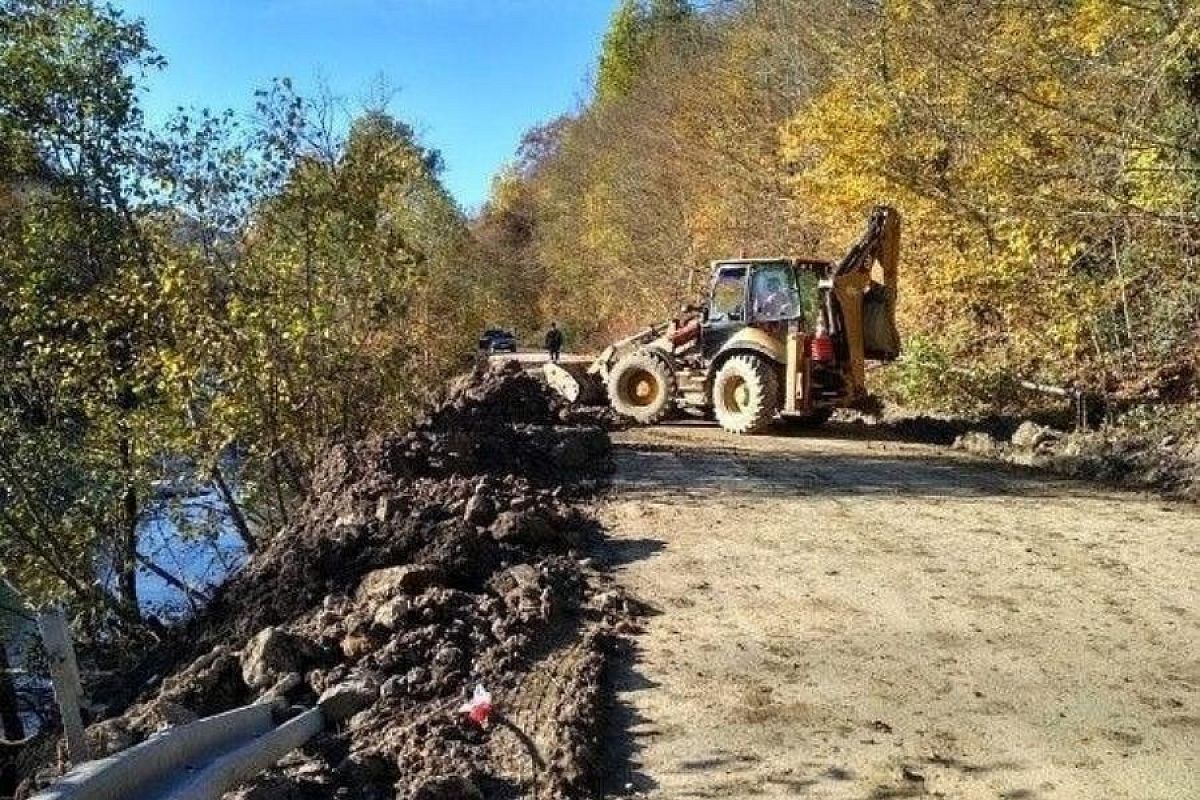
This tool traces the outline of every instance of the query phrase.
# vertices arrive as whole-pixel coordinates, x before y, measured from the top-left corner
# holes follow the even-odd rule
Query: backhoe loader
[[[589,403],[606,398],[618,413],[642,424],[654,424],[680,412],[714,417],[725,430],[738,434],[761,433],[780,417],[816,426],[828,420],[835,408],[862,406],[868,398],[865,383],[866,361],[893,361],[901,352],[895,318],[900,219],[896,210],[880,205],[871,213],[864,235],[839,262],[805,258],[742,258],[712,262],[708,294],[702,303],[685,308],[680,317],[648,328],[607,347],[591,365],[546,365],[549,384],[573,402]]]

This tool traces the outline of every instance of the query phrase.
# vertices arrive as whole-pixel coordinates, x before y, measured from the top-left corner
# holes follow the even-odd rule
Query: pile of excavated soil
[[[985,431],[973,430],[962,434],[953,442],[955,448],[1008,463],[1127,488],[1153,491],[1174,499],[1200,501],[1200,435],[1194,422],[1185,423],[1187,411],[1181,411],[1172,425],[1141,430],[1132,426],[1109,426],[1097,430],[1069,432],[1027,420],[1021,423],[1008,438],[998,438]]]
[[[578,504],[612,466],[607,432],[558,407],[539,381],[510,366],[457,379],[424,421],[409,431],[331,450],[316,473],[311,495],[294,523],[274,538],[229,584],[188,635],[200,656],[160,682],[152,694],[121,716],[89,730],[100,752],[111,752],[137,741],[164,724],[177,724],[271,695],[309,706],[323,696],[330,712],[346,719],[234,796],[238,798],[363,798],[578,797],[591,795],[598,747],[601,672],[615,631],[628,624],[629,603],[586,566],[582,546],[599,531]],[[479,684],[492,694],[495,712],[484,728],[459,711]]]
[[[916,412],[893,406],[886,406],[881,413],[870,414],[841,410],[836,413],[833,420],[849,430],[857,429],[901,440],[943,445],[1014,465],[1131,489],[1151,491],[1173,499],[1200,501],[1200,405],[1193,402],[1162,406],[1149,413],[1127,412],[1111,423],[1088,430],[1069,430],[1073,421],[1066,412],[1045,413],[1031,420],[1013,416],[968,417],[950,414]]]

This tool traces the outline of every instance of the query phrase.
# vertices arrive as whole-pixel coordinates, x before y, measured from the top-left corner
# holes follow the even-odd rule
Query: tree
[[[1196,215],[1200,9],[1168,0],[1135,4],[1092,0],[1042,0],[1019,7],[1001,0],[960,5],[890,0],[767,0],[713,4],[692,12],[686,3],[665,1],[619,5],[605,40],[595,100],[564,123],[554,143],[519,173],[527,223],[544,303],[597,344],[672,310],[689,268],[740,251],[838,256],[856,236],[871,204],[890,201],[905,217],[901,324],[920,356],[905,363],[908,402],[989,406],[1011,399],[997,388],[1013,377],[1113,386],[1135,382],[1174,362],[1193,359],[1200,301],[1200,219]],[[944,364],[958,364],[967,374],[944,375]]]
[[[650,0],[648,5],[647,14],[648,27],[652,34],[676,30],[692,18],[693,10],[688,0]]]
[[[215,463],[231,445],[243,455],[243,499],[259,529],[272,532],[285,523],[295,499],[303,496],[320,453],[331,440],[353,439],[403,422],[440,378],[459,365],[482,318],[488,284],[464,218],[438,180],[439,155],[419,145],[409,127],[379,108],[365,110],[341,128],[332,97],[303,98],[284,80],[260,94],[255,125],[243,132],[232,121],[177,124],[175,172],[196,177],[182,184],[170,203],[174,209],[231,209],[241,225],[230,232],[221,227],[226,214],[188,214],[199,241],[223,243],[174,253],[171,303],[191,326],[180,334],[184,355],[177,385],[189,387],[195,404],[193,446],[206,463]],[[208,146],[193,148],[191,134],[203,128]]]
[[[1161,121],[1180,107],[1167,81],[1144,83],[1142,77],[1187,60],[1189,33],[1200,17],[1171,18],[1167,6],[1139,8],[1107,3],[1044,3],[1036,17],[997,1],[959,12],[898,3],[889,6],[850,69],[789,124],[783,138],[805,214],[818,214],[843,242],[852,232],[846,221],[876,198],[890,198],[906,213],[907,282],[920,288],[901,299],[903,328],[926,338],[951,361],[990,371],[1055,379],[1106,381],[1105,373],[1132,368],[1152,341],[1168,352],[1196,320],[1177,305],[1178,295],[1144,290],[1169,283],[1191,297],[1196,267],[1195,219],[1181,190],[1191,181],[1178,158],[1188,147]]]
[[[638,0],[621,0],[612,18],[602,44],[597,79],[597,97],[600,101],[613,100],[627,95],[633,88],[641,61],[644,45],[644,18]]]
[[[230,113],[186,112],[160,132],[147,129],[137,105],[138,80],[161,64],[140,24],[86,0],[0,0],[0,532],[0,573],[35,602],[65,596],[96,631],[144,630],[138,594],[138,570],[147,570],[192,596],[186,576],[171,575],[138,548],[141,525],[164,505],[152,488],[168,464],[189,463],[224,496],[225,511],[250,548],[277,531],[306,487],[319,452],[331,440],[363,436],[407,419],[445,374],[461,365],[495,290],[464,218],[438,179],[440,156],[419,143],[408,126],[376,107],[345,118],[332,97],[302,98],[285,78],[259,95],[255,119],[247,125]]]
[[[157,408],[160,399],[156,352],[162,340],[151,249],[138,223],[135,206],[144,187],[145,138],[132,77],[159,65],[140,24],[126,22],[113,10],[70,0],[7,0],[0,9],[0,167],[7,200],[0,209],[0,337],[5,343],[0,370],[0,422],[5,444],[0,450],[0,535],[13,558],[5,558],[4,571],[41,593],[63,588],[107,608],[126,621],[137,619],[136,534],[141,499],[149,479],[148,460],[165,433]],[[92,573],[94,552],[111,560],[117,596],[95,587]]]

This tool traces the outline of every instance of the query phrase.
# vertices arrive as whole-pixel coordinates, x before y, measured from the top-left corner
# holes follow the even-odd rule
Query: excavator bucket
[[[896,322],[897,287],[900,229],[900,215],[896,210],[887,206],[876,206],[869,219],[866,232],[838,265],[835,274],[839,283],[850,284],[861,282],[862,300],[861,314],[863,355],[867,358],[879,361],[892,361],[900,355],[900,339]],[[848,300],[848,296],[844,295],[839,299]]]
[[[597,375],[589,372],[589,364],[582,362],[553,362],[544,364],[543,373],[550,388],[572,404],[583,405],[606,405],[607,395],[603,384]]]

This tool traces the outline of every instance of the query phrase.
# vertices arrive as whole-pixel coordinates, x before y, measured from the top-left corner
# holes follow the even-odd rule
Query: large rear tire
[[[655,424],[667,417],[674,408],[677,394],[677,380],[673,368],[664,357],[649,350],[638,350],[620,359],[610,372],[607,388],[610,403],[617,412],[642,424]]]
[[[712,396],[714,413],[719,424],[727,431],[737,434],[755,434],[763,432],[769,428],[778,410],[780,393],[778,376],[774,365],[765,359],[754,355],[745,354],[732,356],[721,365],[713,381]]]

